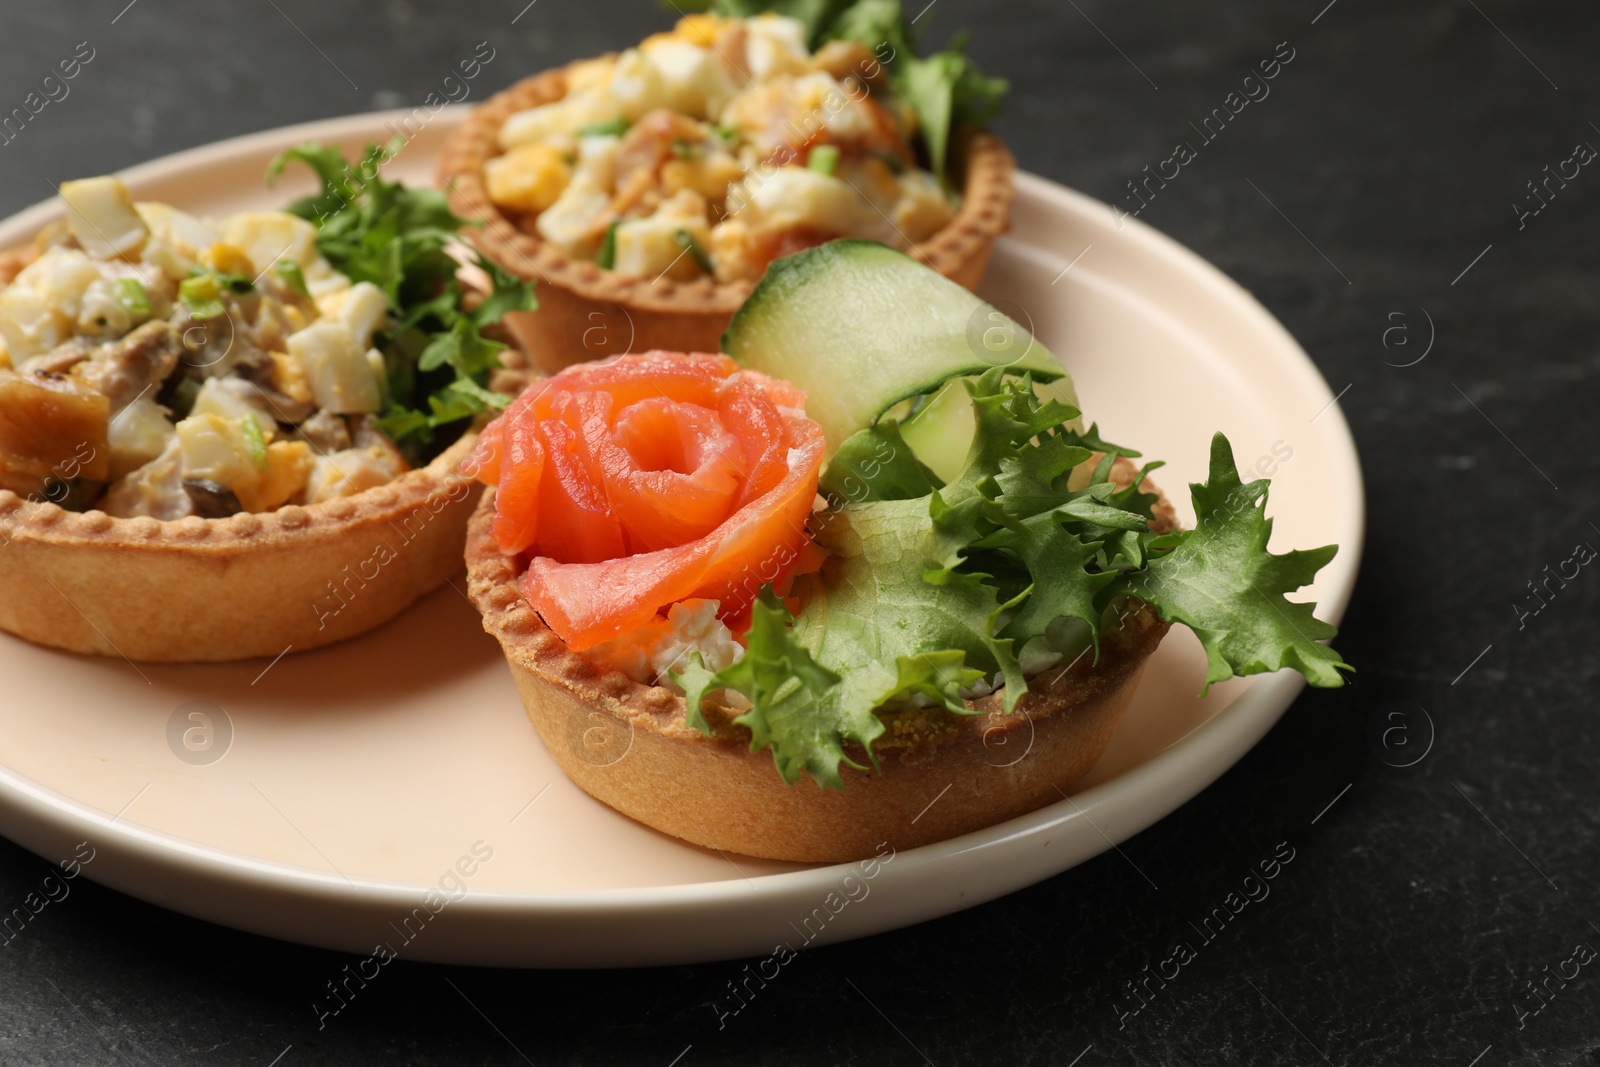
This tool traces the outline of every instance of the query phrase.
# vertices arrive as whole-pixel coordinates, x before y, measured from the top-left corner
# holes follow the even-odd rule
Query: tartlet
[[[540,285],[537,311],[507,315],[506,323],[546,371],[628,350],[716,351],[730,318],[753,289],[754,280],[720,282],[707,275],[690,281],[625,276],[574,256],[522,228],[490,198],[484,175],[485,164],[502,154],[498,131],[512,114],[564,98],[571,74],[594,62],[590,59],[533,75],[511,86],[476,108],[446,142],[440,159],[440,184],[450,190],[452,209],[482,225],[467,233],[467,240],[505,269]],[[972,290],[981,280],[997,237],[1009,228],[1015,162],[1000,138],[984,128],[962,127],[951,149],[951,174],[961,193],[959,206],[949,224],[906,250],[916,259]]]
[[[1084,427],[1078,407],[1037,391],[1034,373],[1072,396],[1063,366],[1039,344],[1010,366],[977,368],[959,326],[979,315],[1010,321],[953,282],[884,245],[840,240],[775,262],[724,336],[725,354],[654,352],[571,366],[531,386],[482,432],[473,459],[486,492],[467,529],[468,593],[504,650],[529,718],[564,771],[593,796],[646,825],[703,846],[787,861],[839,861],[972,832],[1063,797],[1100,757],[1149,657],[1171,624],[1187,625],[1207,651],[1205,684],[1292,667],[1317,686],[1338,686],[1348,665],[1322,642],[1336,631],[1284,595],[1308,584],[1336,547],[1271,554],[1266,481],[1244,482],[1224,434],[1213,435],[1207,480],[1189,485],[1195,520],[1188,530],[1146,475],[1160,466]],[[876,329],[841,341],[840,325],[865,322]]]
[[[527,382],[526,361],[491,358],[505,346],[481,333],[499,328],[457,278],[455,261],[441,256],[399,270],[403,283],[369,271],[357,282],[330,266],[314,222],[291,211],[240,213],[212,223],[160,204],[137,203],[114,177],[63,184],[68,223],[45,229],[31,247],[0,253],[0,384],[6,388],[0,458],[0,628],[37,643],[76,652],[156,662],[218,661],[303,651],[359,634],[385,622],[458,571],[466,521],[479,490],[467,466],[493,385],[519,390]],[[441,410],[405,360],[446,331],[467,338],[480,359],[468,384],[479,407]],[[370,151],[359,173],[339,154],[310,143],[293,151],[361,182],[333,209],[293,204],[317,219],[353,208],[365,188],[383,188],[390,205],[443,206],[442,194],[382,182]],[[389,239],[443,249],[440,222],[423,231],[402,230]],[[424,395],[444,417],[428,424],[402,405]],[[496,282],[499,304],[524,298]],[[427,314],[411,311],[405,300],[428,299]],[[215,349],[211,326],[226,321]],[[453,362],[439,374],[465,375]]]
[[[709,737],[685,724],[685,698],[668,687],[640,683],[568,648],[526,602],[518,588],[518,561],[499,552],[493,537],[494,493],[492,487],[479,502],[467,528],[468,594],[503,649],[529,719],[560,768],[587,793],[639,822],[700,846],[757,857],[806,862],[848,861],[871,855],[886,841],[899,850],[947,839],[1005,821],[1060,799],[1097,763],[1137,688],[1143,669],[1169,628],[1147,605],[1130,600],[1102,636],[1098,663],[1090,654],[1040,674],[1009,714],[998,693],[965,702],[975,715],[955,716],[916,709],[886,717],[888,729],[873,745],[880,771],[842,767],[843,790],[823,790],[810,783],[788,784],[776,773],[770,752],[751,752],[749,730],[731,723],[738,711],[707,701],[703,710],[715,733]],[[1163,533],[1175,527],[1171,506],[1162,496],[1152,529]],[[1134,476],[1135,467],[1121,459],[1112,478],[1123,485]],[[852,758],[867,763],[858,747]]]
[[[427,465],[384,485],[331,501],[216,519],[113,518],[99,511],[71,512],[50,501],[26,501],[11,490],[0,490],[0,628],[39,644],[79,652],[154,662],[233,660],[310,649],[363,633],[387,621],[460,569],[460,544],[479,488],[457,470],[474,445],[475,435],[466,434]]]

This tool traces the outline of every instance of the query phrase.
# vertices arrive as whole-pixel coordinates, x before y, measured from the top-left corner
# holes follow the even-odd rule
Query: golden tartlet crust
[[[431,462],[390,482],[338,500],[216,519],[115,518],[97,510],[78,513],[0,488],[0,629],[51,648],[149,662],[212,662],[268,656],[316,648],[364,633],[385,623],[460,570],[465,525],[482,487],[461,473],[477,438],[470,430]],[[489,387],[515,395],[533,379],[529,359],[498,326],[488,331],[507,344]],[[0,250],[0,288],[8,284],[39,254],[36,246]]]
[[[562,771],[588,793],[643,824],[703,847],[786,861],[837,862],[869,857],[886,842],[900,850],[954,837],[1025,814],[1064,797],[1101,757],[1146,665],[1168,628],[1147,605],[1130,600],[1119,621],[1102,634],[1098,663],[1090,655],[1037,676],[1011,714],[1003,711],[998,694],[967,702],[977,714],[966,718],[914,710],[887,718],[888,730],[874,745],[881,772],[841,767],[844,789],[825,791],[808,779],[785,785],[768,751],[750,752],[748,731],[731,723],[737,711],[706,704],[715,735],[709,737],[685,724],[685,700],[666,687],[643,685],[568,648],[520,595],[517,561],[500,553],[492,537],[493,491],[484,494],[467,528],[468,595],[482,614],[484,627],[502,646],[529,718]],[[1156,529],[1173,528],[1173,511],[1164,498],[1158,503]],[[1131,480],[1132,468],[1119,460],[1121,480]]]
[[[223,661],[310,649],[361,634],[389,620],[459,570],[465,527],[480,488],[459,472],[477,437],[469,432],[429,464],[382,485],[336,500],[214,519],[115,518],[96,510],[79,513],[0,489],[0,628],[39,644],[67,650],[151,662]]]
[[[440,156],[440,184],[449,190],[453,211],[483,224],[465,235],[482,253],[505,269],[538,284],[538,310],[507,315],[507,324],[541,367],[551,373],[568,364],[627,351],[717,351],[730,318],[754,287],[752,282],[719,283],[707,277],[688,282],[627,277],[574,257],[522,230],[488,197],[483,164],[502,152],[497,135],[506,118],[515,112],[559,100],[567,93],[568,73],[576,63],[530,76],[483,102],[449,137]],[[962,204],[954,220],[910,252],[915,258],[970,289],[979,285],[997,237],[1009,227],[1015,162],[999,138],[985,129],[964,132],[956,145],[957,170],[964,175]]]

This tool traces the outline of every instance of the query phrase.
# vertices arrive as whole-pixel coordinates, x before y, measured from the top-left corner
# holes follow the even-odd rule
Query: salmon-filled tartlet
[[[1151,655],[1172,623],[1188,624],[1208,651],[1207,683],[1288,666],[1321,686],[1340,685],[1344,661],[1322,643],[1334,630],[1282,595],[1307,583],[1334,548],[1274,555],[1266,551],[1265,482],[1242,483],[1226,438],[1213,439],[1209,482],[1192,486],[1197,528],[1179,530],[1174,510],[1123,448],[1084,428],[1060,363],[1036,341],[1002,367],[974,358],[960,327],[971,316],[1020,332],[1002,313],[898,250],[862,241],[837,241],[776,261],[730,325],[722,354],[647,353],[576,365],[534,384],[481,433],[472,465],[488,489],[468,525],[468,592],[505,653],[530,720],[561,769],[594,797],[652,828],[705,847],[786,861],[844,861],[969,833],[1061,799],[1100,759]]]

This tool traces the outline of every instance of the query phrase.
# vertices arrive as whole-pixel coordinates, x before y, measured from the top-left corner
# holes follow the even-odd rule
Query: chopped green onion
[[[245,416],[241,422],[241,426],[251,459],[257,467],[265,468],[268,454],[265,438],[255,415],[251,414]]]
[[[118,280],[118,302],[132,318],[147,318],[153,313],[147,292],[141,282],[133,278],[123,278]]]
[[[701,154],[701,146],[697,143],[681,139],[676,139],[671,143],[670,150],[674,156],[681,159],[698,159]]]
[[[628,130],[630,124],[626,118],[619,116],[613,119],[603,122],[589,124],[579,127],[576,132],[578,137],[591,136],[620,136]]]
[[[711,258],[694,237],[686,230],[680,229],[673,235],[676,241],[689,255],[703,273],[709,274],[713,272],[713,266]]]
[[[182,281],[179,286],[179,299],[194,319],[208,319],[220,317],[226,314],[226,310],[220,299],[220,289],[217,276],[201,272]]]
[[[830,176],[835,174],[840,154],[839,148],[833,145],[825,144],[811,148],[806,166],[809,170]]]
[[[616,247],[616,232],[621,220],[613,220],[607,228],[596,257],[596,265],[603,269],[610,270],[614,268]]]
[[[246,276],[223,273],[217,273],[217,279],[220,286],[236,294],[244,294],[252,292],[254,288],[254,281]]]
[[[303,296],[311,296],[303,273],[299,265],[291,260],[281,259],[275,265],[276,272],[280,279],[292,290]]]
[[[714,129],[715,135],[725,142],[731,145],[737,142],[740,138],[740,132],[735,128],[723,125],[717,125]]]

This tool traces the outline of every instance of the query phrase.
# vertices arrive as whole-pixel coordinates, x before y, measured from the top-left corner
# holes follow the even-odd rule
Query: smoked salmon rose
[[[805,525],[813,507],[825,447],[823,430],[803,413],[805,394],[784,382],[740,367],[726,356],[655,351],[596,364],[577,364],[531,386],[482,432],[473,460],[477,479],[496,488],[493,533],[500,550],[530,560],[521,581],[522,595],[569,648],[582,652],[652,621],[664,608],[687,599],[717,600],[723,620],[741,617],[764,584],[782,579],[810,545]]]

